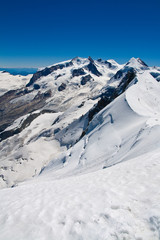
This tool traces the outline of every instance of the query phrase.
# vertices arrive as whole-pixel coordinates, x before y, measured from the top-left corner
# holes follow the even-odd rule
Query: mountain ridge
[[[61,63],[43,69],[26,79],[19,76],[18,80],[7,73],[0,73],[1,86],[4,86],[7,76],[11,84],[9,90],[7,85],[1,92],[0,101],[0,196],[0,235],[2,240],[10,239],[81,240],[105,240],[144,240],[159,240],[160,226],[159,182],[160,160],[160,93],[160,68],[148,67],[142,60],[133,58],[128,63],[121,65],[112,60],[96,60],[77,57],[71,60],[72,64]],[[11,81],[15,79],[15,84]]]
[[[133,85],[137,85],[141,75],[148,72],[151,79],[155,77],[155,82],[160,75],[157,69],[149,67],[140,59],[131,58],[128,63],[121,65],[112,60],[107,61],[102,59],[94,60],[90,57],[86,58],[81,58],[77,57],[70,60],[56,64],[40,70],[32,76],[23,88],[7,92],[0,97],[0,114],[1,118],[0,125],[1,130],[0,135],[2,159],[1,176],[1,182],[2,186],[11,186],[17,183],[17,176],[19,180],[19,170],[17,171],[17,166],[21,169],[26,168],[26,161],[30,171],[26,175],[26,179],[35,175],[35,170],[37,175],[41,172],[45,165],[49,163],[52,158],[52,150],[48,151],[47,157],[43,158],[32,167],[33,161],[37,162],[38,152],[34,153],[32,145],[41,146],[41,141],[47,140],[49,144],[49,149],[53,141],[53,153],[57,151],[55,146],[59,146],[57,156],[63,155],[64,149],[68,149],[72,147],[84,137],[91,128],[92,122],[97,115],[101,111],[123,94]],[[44,120],[48,116],[53,117],[52,123],[50,126],[42,128],[43,124],[40,119]],[[10,166],[10,159],[16,159],[16,165]],[[8,142],[12,143],[12,150],[5,148]],[[34,132],[37,127],[35,136],[29,131]],[[59,117],[54,117],[57,113]],[[30,137],[26,139],[26,134]],[[36,128],[35,121],[38,124]],[[8,155],[6,159],[6,150]],[[15,168],[15,171],[10,170]],[[3,170],[4,168],[9,170]]]

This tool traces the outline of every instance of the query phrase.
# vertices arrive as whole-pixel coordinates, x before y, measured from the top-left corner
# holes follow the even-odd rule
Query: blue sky
[[[160,0],[138,0],[131,1],[121,0],[37,0],[0,0],[0,67],[37,67],[49,65],[56,62],[69,59],[76,56],[85,57],[91,56],[94,58],[114,59],[122,64],[127,61],[132,57],[140,57],[150,65],[160,65],[160,19],[159,15],[160,7]]]

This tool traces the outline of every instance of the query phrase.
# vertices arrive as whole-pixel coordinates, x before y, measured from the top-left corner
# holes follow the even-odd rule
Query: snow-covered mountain
[[[0,218],[0,239],[62,239],[87,240],[91,239],[110,240],[122,239],[151,240],[158,240],[160,235],[160,193],[158,189],[160,181],[159,175],[160,165],[160,93],[160,69],[147,66],[141,59],[132,58],[125,65],[120,65],[113,60],[94,60],[90,57],[86,59],[77,57],[74,59],[41,69],[32,76],[23,86],[5,93],[0,98],[0,149],[1,153],[0,166],[0,182],[1,188],[14,187],[0,190],[0,206],[2,210]],[[17,220],[19,224],[15,227]]]
[[[26,85],[27,83],[32,76],[32,74],[28,74],[27,76],[17,75],[13,75],[8,72],[4,71],[0,71],[0,96],[2,96],[2,95],[10,90],[15,90],[19,88],[24,87],[25,83]]]
[[[33,75],[26,85],[20,89],[9,91],[0,98],[1,117],[0,126],[1,131],[0,135],[1,163],[1,181],[2,186],[11,186],[18,182],[39,174],[42,168],[57,156],[71,145],[78,141],[87,122],[83,120],[83,115],[87,114],[92,107],[96,104],[101,97],[103,87],[105,87],[110,79],[122,66],[115,62],[103,61],[102,60],[94,61],[90,58],[86,59],[77,58],[42,69]],[[77,122],[81,121],[81,125],[77,128]]]

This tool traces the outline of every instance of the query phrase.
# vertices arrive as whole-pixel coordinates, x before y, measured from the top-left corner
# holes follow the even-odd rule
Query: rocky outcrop
[[[59,75],[55,76],[55,80],[59,79],[58,78],[62,76],[62,74],[57,74]]]
[[[139,58],[138,59],[137,58],[138,62],[142,64],[143,66],[148,67],[148,65],[143,61]]]
[[[126,74],[122,79],[121,82],[120,82],[118,87],[116,91],[117,91],[117,95],[119,95],[124,92],[130,83],[136,76],[136,70],[135,72],[134,68],[130,68],[128,72]]]
[[[88,70],[93,74],[99,77],[99,76],[103,76],[102,75],[97,69],[95,65],[94,60],[90,57],[87,59],[91,62],[86,66],[87,71]]]
[[[58,87],[58,91],[61,91],[65,90],[66,86],[66,85],[67,84],[63,83]]]
[[[103,63],[107,65],[108,65],[109,68],[112,68],[112,64],[106,60],[104,61],[100,58],[96,60],[99,61],[97,62]]]
[[[18,118],[22,116],[35,111],[43,107],[45,104],[47,98],[51,97],[51,90],[49,90],[43,93],[38,92],[36,96],[30,101],[20,101],[22,100],[18,99],[19,97],[24,95],[24,91],[22,90],[14,90],[7,92],[7,93],[0,97],[0,132],[4,131],[5,129],[6,128]]]
[[[80,69],[74,69],[72,72],[72,77],[84,75],[86,74],[83,68],[78,68]]]
[[[0,142],[12,136],[14,136],[14,135],[19,133],[28,126],[29,126],[32,121],[37,117],[41,114],[40,113],[36,113],[34,114],[28,115],[30,116],[26,118],[28,119],[25,119],[21,126],[22,127],[20,127],[16,129],[12,129],[7,131],[2,131],[4,132],[0,133]]]
[[[83,76],[81,79],[81,85],[85,85],[86,83],[92,79],[93,79],[90,74],[89,75]]]
[[[106,61],[103,62],[108,65],[109,68],[112,68],[112,64],[106,60]]]
[[[35,90],[41,89],[40,88],[39,84],[34,84],[34,86],[33,86]]]
[[[51,67],[47,68],[49,67],[47,67],[44,69],[35,73],[30,80],[30,82],[25,86],[27,87],[31,86],[36,80],[40,78],[46,76],[59,69],[64,69],[62,68],[68,67],[73,65],[73,64],[71,61],[64,64],[61,64],[55,65]]]
[[[89,55],[88,60],[92,63],[94,63],[94,61]]]
[[[31,124],[31,122],[35,119],[40,115],[45,113],[49,113],[54,111],[47,110],[43,110],[37,113],[30,114],[22,123],[21,126],[15,129],[13,129],[1,132],[0,135],[0,142],[6,139],[19,133],[22,131]]]
[[[114,80],[115,78],[116,80],[121,78],[123,74],[123,70],[121,70],[117,71],[117,73],[113,76]]]
[[[97,104],[95,104],[93,108],[89,111],[88,116],[88,125],[95,115],[96,114],[109,104],[116,98],[124,92],[128,86],[136,76],[136,71],[132,68],[131,67],[122,79],[119,84],[117,88],[108,86],[105,91],[100,97],[100,99]],[[83,132],[81,138],[86,134],[88,128],[85,128]]]

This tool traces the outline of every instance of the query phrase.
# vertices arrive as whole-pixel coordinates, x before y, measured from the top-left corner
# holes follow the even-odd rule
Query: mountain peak
[[[94,61],[89,55],[88,60],[93,63],[94,63]]]
[[[77,56],[75,57],[70,61],[77,61],[77,59],[81,59]]]
[[[79,64],[77,65],[83,64],[87,62],[88,64],[88,59],[86,58],[84,58],[77,56],[75,57],[71,60],[72,63]]]
[[[129,62],[125,65],[128,66],[135,68],[140,68],[140,69],[148,67],[148,65],[139,58],[135,58],[133,57],[128,61]]]
[[[149,66],[143,61],[139,58],[137,58],[137,61],[143,65],[147,67]]]

